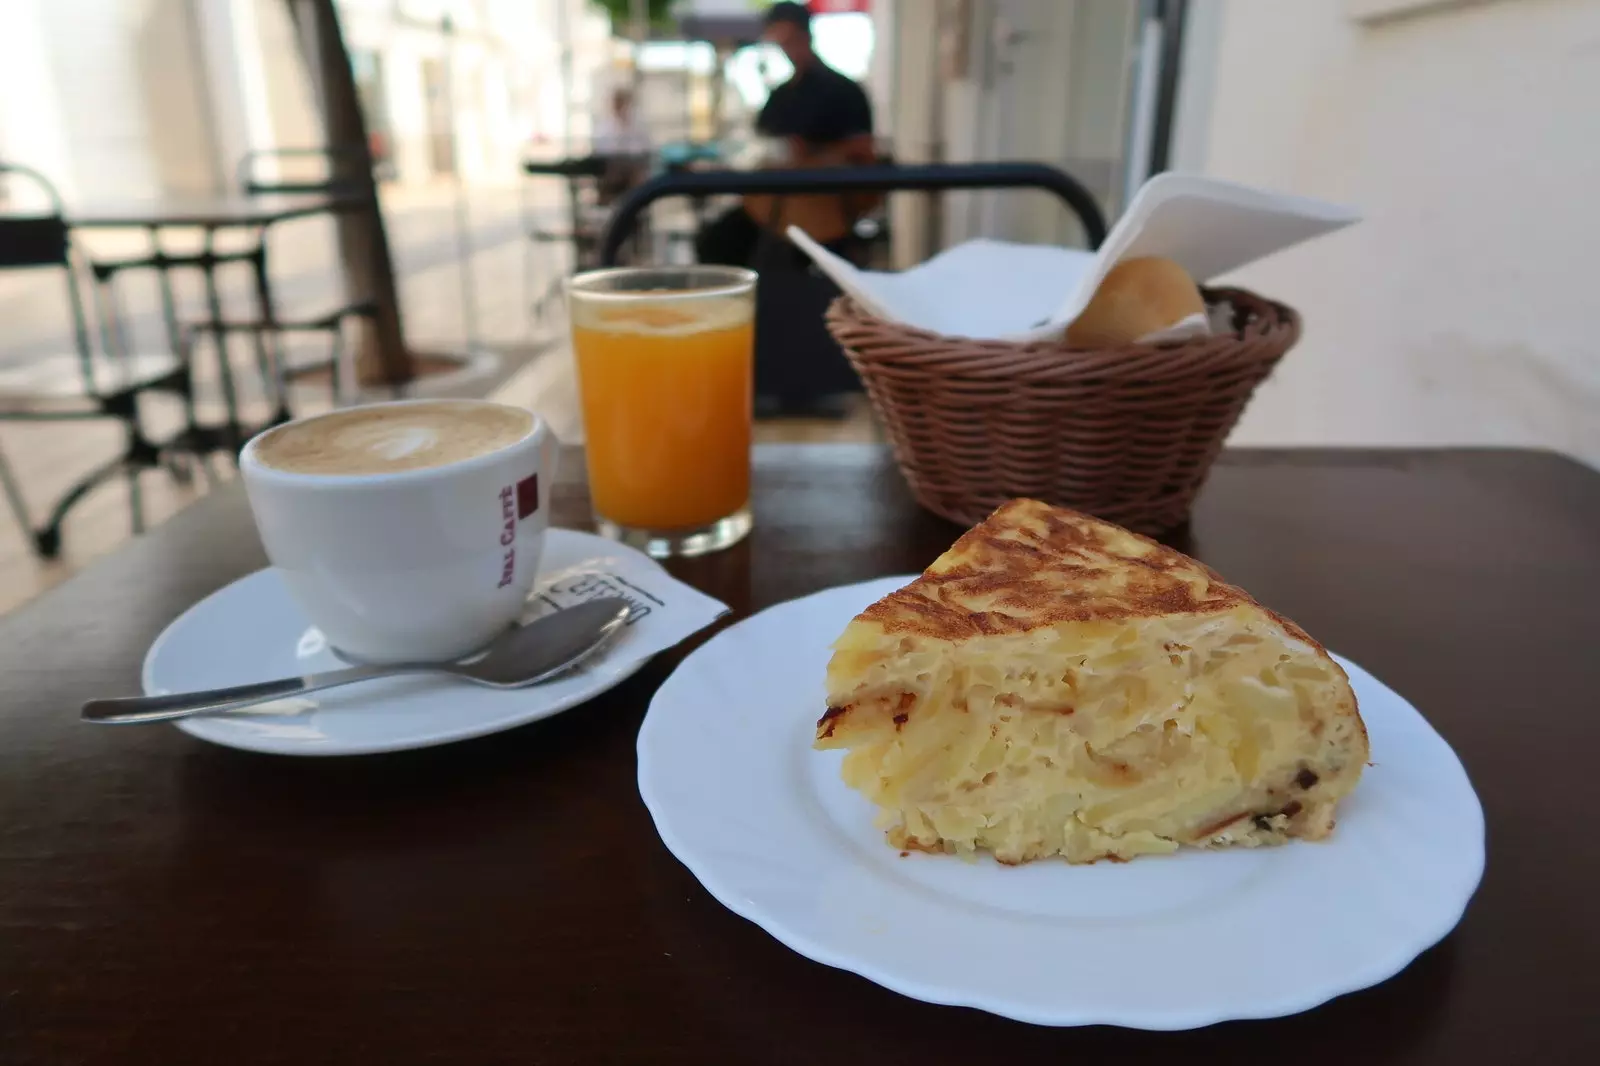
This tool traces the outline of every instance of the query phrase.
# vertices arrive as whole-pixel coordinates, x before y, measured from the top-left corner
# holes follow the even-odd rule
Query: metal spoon
[[[132,724],[170,720],[201,714],[223,714],[263,703],[361,681],[407,674],[439,674],[453,676],[488,687],[507,689],[532,685],[570,670],[598,651],[624,625],[631,611],[625,599],[609,596],[560,611],[507,631],[479,656],[467,662],[375,664],[293,678],[188,693],[90,700],[82,706],[81,720],[99,724]]]

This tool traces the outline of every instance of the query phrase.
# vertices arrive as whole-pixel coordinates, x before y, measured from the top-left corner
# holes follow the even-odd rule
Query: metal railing
[[[729,195],[922,192],[1032,188],[1050,192],[1071,209],[1082,225],[1089,248],[1097,248],[1107,234],[1107,225],[1095,199],[1085,186],[1059,168],[1039,163],[1001,162],[997,163],[950,163],[802,169],[752,170],[719,170],[662,174],[645,181],[620,198],[613,209],[601,241],[599,261],[602,266],[615,265],[619,251],[645,209],[657,200],[674,197]]]

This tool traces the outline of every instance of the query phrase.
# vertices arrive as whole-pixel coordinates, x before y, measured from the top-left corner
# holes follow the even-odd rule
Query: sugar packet
[[[632,553],[597,554],[540,575],[521,622],[525,623],[593,599],[616,596],[627,600],[631,611],[625,628],[608,649],[576,673],[587,674],[609,670],[620,674],[630,672],[639,662],[673,646],[727,614],[728,606],[675,579],[659,566]]]

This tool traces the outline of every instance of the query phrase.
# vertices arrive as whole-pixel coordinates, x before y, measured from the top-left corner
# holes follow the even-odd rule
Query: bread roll
[[[1069,346],[1076,348],[1116,347],[1132,343],[1148,335],[1171,327],[1192,315],[1205,313],[1204,301],[1196,284],[1183,267],[1170,259],[1159,257],[1138,257],[1120,261],[1104,277],[1088,305],[1067,328],[1065,338]]]

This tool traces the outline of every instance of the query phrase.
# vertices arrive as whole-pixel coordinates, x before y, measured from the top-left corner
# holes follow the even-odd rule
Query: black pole
[[[1151,133],[1149,174],[1153,175],[1169,169],[1176,104],[1182,71],[1182,55],[1187,17],[1187,0],[1160,0],[1159,15],[1162,26],[1162,42],[1155,110]]]

